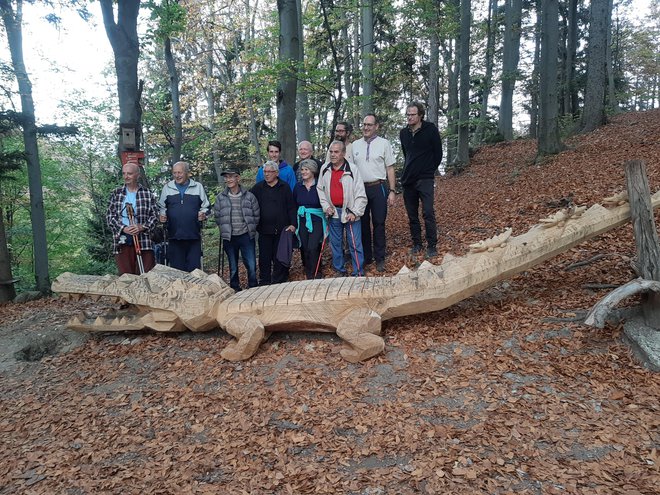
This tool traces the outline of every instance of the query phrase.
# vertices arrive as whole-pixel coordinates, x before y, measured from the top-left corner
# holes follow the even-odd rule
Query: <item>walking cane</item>
[[[140,244],[138,234],[132,234],[134,248],[135,250],[138,268],[141,275],[145,273]],[[132,204],[126,202],[126,207],[128,219],[130,225],[136,225],[134,211]]]
[[[198,224],[200,235],[200,268],[203,272],[204,269],[203,260],[204,255],[203,244],[203,228],[204,222],[198,220]]]
[[[322,243],[321,248],[317,262],[315,271],[314,275],[314,279],[316,279],[320,265],[321,260],[323,253],[324,248],[326,241],[329,228],[329,223],[328,223],[325,231]]]
[[[349,222],[349,227],[351,234],[353,242],[355,260],[356,262],[358,275],[359,275],[361,271],[356,245],[355,238],[353,230],[353,222],[351,222],[350,224]]]
[[[217,267],[218,276],[224,280],[224,263],[223,244],[223,240],[221,232],[220,233],[220,237],[218,255],[218,269]]]

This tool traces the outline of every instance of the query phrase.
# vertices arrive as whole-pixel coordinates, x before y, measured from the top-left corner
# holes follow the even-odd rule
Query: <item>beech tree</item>
[[[289,163],[293,163],[296,155],[296,140],[295,133],[296,111],[297,69],[300,58],[299,52],[301,41],[298,34],[298,11],[295,0],[278,0],[277,3],[280,27],[279,32],[279,62],[280,74],[276,97],[277,113],[277,135],[282,145],[282,158]]]
[[[141,123],[142,113],[140,105],[141,85],[139,84],[137,69],[140,50],[137,29],[137,22],[140,6],[140,0],[122,0],[117,3],[117,14],[116,19],[112,0],[100,0],[101,9],[106,33],[113,50],[114,55],[119,105],[119,112],[120,128],[134,128],[134,135],[135,149],[139,149],[139,145],[141,137]],[[127,137],[120,129],[119,149],[120,153],[129,149],[126,144]]]
[[[363,114],[369,113],[373,112],[373,92],[374,88],[373,79],[373,63],[374,41],[374,4],[373,0],[363,0],[361,12],[362,12],[362,41],[361,45],[362,63],[363,110]]]
[[[460,76],[459,109],[458,144],[457,163],[457,167],[459,171],[468,166],[469,162],[469,109],[470,103],[469,99],[470,79],[470,39],[471,17],[471,0],[461,0],[460,9],[460,42],[459,46],[460,52]]]
[[[591,132],[606,122],[605,108],[605,91],[607,83],[606,73],[607,59],[607,47],[608,33],[611,24],[610,17],[609,0],[591,0],[587,77],[583,112],[581,122],[581,133]]]
[[[13,70],[19,89],[21,105],[21,113],[20,118],[28,172],[30,200],[30,214],[32,229],[34,260],[34,271],[36,283],[36,290],[45,294],[50,292],[50,286],[43,191],[35,115],[35,108],[32,93],[32,85],[24,62],[22,38],[22,0],[0,0],[0,10],[11,56]]]
[[[563,148],[559,134],[558,111],[558,86],[557,81],[559,32],[558,27],[558,0],[544,0],[537,3],[541,24],[541,48],[539,64],[540,68],[538,144],[537,148],[539,157],[559,153]]]
[[[513,97],[516,80],[518,76],[518,69],[521,29],[522,5],[522,0],[506,0],[505,5],[505,26],[503,52],[502,85],[498,125],[498,130],[505,140],[511,140],[513,137]]]

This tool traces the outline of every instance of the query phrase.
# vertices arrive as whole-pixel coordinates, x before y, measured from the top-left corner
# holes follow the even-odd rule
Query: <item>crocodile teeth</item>
[[[418,271],[421,270],[427,270],[433,268],[435,265],[426,260],[422,262],[422,264],[418,267]]]
[[[81,317],[81,315],[76,315],[78,316],[74,316],[69,322],[69,325],[77,325],[75,326],[81,325],[83,324],[83,320]]]
[[[100,316],[98,316],[94,321],[93,325],[96,326],[102,326],[106,324],[106,321]]]
[[[61,292],[63,293],[59,293],[59,298],[64,301],[68,301],[70,299],[70,295],[69,293]]]
[[[398,270],[397,275],[405,274],[410,273],[410,271],[406,265],[403,265],[399,271]]]
[[[97,294],[91,294],[93,295],[89,295],[89,297],[92,301],[97,302],[99,301],[102,296],[103,295]]]

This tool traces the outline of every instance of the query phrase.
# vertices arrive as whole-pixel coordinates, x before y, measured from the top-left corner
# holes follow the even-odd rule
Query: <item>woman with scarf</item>
[[[302,259],[307,279],[322,278],[322,271],[320,262],[323,240],[327,234],[326,221],[319,199],[316,187],[316,181],[319,170],[318,164],[311,158],[300,161],[299,168],[302,180],[296,185],[293,191],[294,200],[298,206],[296,235],[299,241]]]

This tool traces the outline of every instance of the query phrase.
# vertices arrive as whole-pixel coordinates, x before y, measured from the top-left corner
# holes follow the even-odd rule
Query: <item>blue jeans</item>
[[[238,258],[240,253],[247,272],[248,282],[248,288],[257,287],[256,264],[256,256],[255,243],[254,239],[250,239],[249,232],[238,236],[232,236],[230,241],[224,240],[224,250],[227,255],[230,272],[230,287],[236,291],[241,291],[239,279]]]
[[[344,261],[342,245],[342,240],[345,230],[348,243],[348,250],[351,256],[351,260],[353,268],[353,276],[364,276],[364,257],[361,232],[361,222],[359,218],[355,221],[344,224],[340,221],[342,210],[341,208],[336,208],[339,218],[331,217],[328,222],[329,228],[329,235],[332,253],[333,265],[334,269],[340,273],[345,274],[346,270],[344,266]]]

